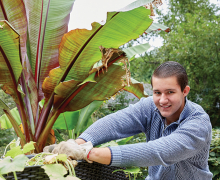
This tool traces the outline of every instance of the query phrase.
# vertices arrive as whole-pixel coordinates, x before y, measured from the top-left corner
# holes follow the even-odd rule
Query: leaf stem
[[[17,178],[16,172],[15,171],[13,172],[15,180],[19,180]]]
[[[65,163],[69,171],[71,177],[72,175],[73,177],[72,171],[69,165],[70,163],[67,161],[69,160],[65,161]]]
[[[69,164],[70,166],[74,177],[75,176],[76,178],[75,170],[72,164],[70,163]],[[68,159],[67,161],[69,161]]]

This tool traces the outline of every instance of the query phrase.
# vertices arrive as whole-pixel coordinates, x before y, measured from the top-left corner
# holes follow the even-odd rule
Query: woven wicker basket
[[[127,180],[129,179],[125,174],[123,171],[119,171],[112,173],[115,170],[120,168],[118,167],[116,167],[104,165],[97,163],[90,163],[92,164],[82,161],[84,162],[79,162],[77,166],[75,168],[76,176],[82,180]],[[43,168],[40,167],[42,166],[29,166],[31,167],[27,167],[21,172],[16,172],[18,180],[49,180],[49,178],[46,173],[45,173]],[[14,180],[13,172],[3,176],[8,180]]]

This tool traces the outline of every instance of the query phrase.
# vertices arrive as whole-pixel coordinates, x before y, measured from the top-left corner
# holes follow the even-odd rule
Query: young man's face
[[[181,113],[184,107],[185,103],[185,98],[189,92],[190,88],[189,86],[186,86],[182,93],[180,85],[178,84],[177,79],[175,76],[171,76],[173,77],[163,78],[152,77],[153,95],[153,99],[156,106],[160,112],[162,116],[166,118],[168,124],[169,124],[178,120]]]

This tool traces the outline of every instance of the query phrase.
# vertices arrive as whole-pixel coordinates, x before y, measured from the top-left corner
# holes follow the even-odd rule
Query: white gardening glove
[[[68,158],[70,158],[76,160],[83,160],[83,159],[90,163],[92,163],[92,161],[88,160],[87,157],[88,153],[90,152],[93,147],[92,143],[90,141],[83,144],[79,145],[72,139],[67,140],[69,141],[63,141],[56,146],[53,150],[52,153],[56,154],[66,154]]]
[[[57,144],[52,144],[54,145],[45,146],[43,150],[43,152],[52,153],[53,149],[59,145]]]

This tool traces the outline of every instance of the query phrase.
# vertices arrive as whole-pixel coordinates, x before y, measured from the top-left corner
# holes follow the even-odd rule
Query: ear
[[[190,90],[190,87],[187,85],[183,91],[184,98],[185,97],[188,95],[188,94]]]

